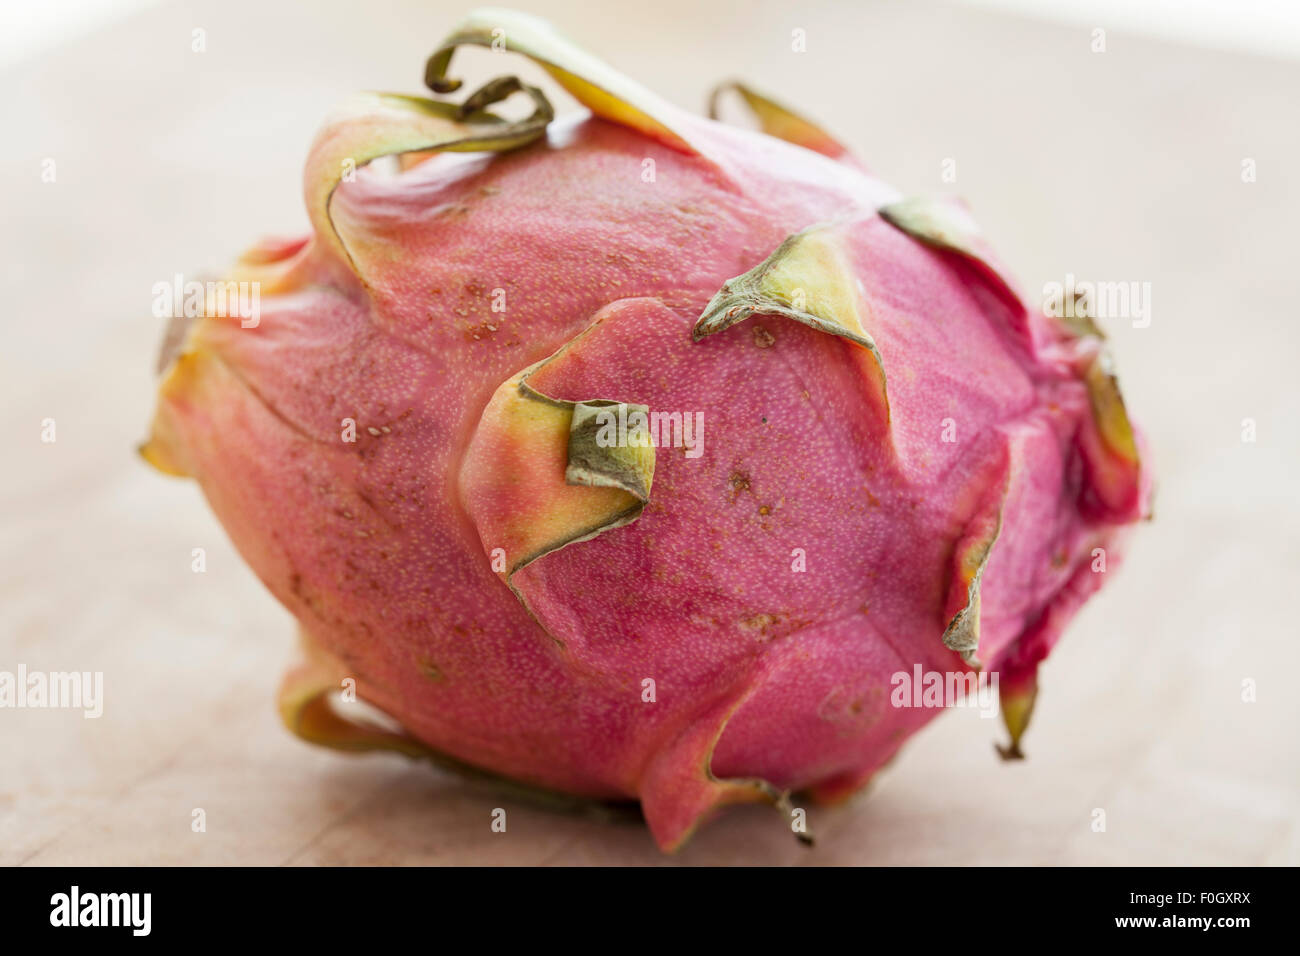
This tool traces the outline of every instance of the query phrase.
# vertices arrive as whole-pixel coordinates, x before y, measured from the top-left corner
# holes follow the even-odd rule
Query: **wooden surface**
[[[272,695],[292,648],[290,620],[233,552],[194,484],[155,475],[132,454],[148,423],[159,321],[149,317],[152,283],[221,264],[259,235],[305,230],[298,185],[307,142],[328,106],[355,88],[418,91],[423,59],[464,8],[443,0],[384,5],[233,0],[166,4],[4,74],[0,274],[4,291],[0,669],[104,671],[105,707],[98,721],[67,710],[0,710],[0,864],[1143,863],[1300,863],[1300,701],[1290,680],[1300,555],[1295,222],[1300,221],[1300,64],[1192,50],[1108,33],[1106,53],[1092,53],[1090,32],[920,4],[654,3],[609,8],[567,0],[533,4],[587,46],[681,104],[698,107],[713,80],[739,74],[824,121],[904,193],[952,189],[964,195],[1027,290],[1074,272],[1076,277],[1152,283],[1152,325],[1109,324],[1129,405],[1149,432],[1159,480],[1155,522],[1138,530],[1128,563],[1079,617],[1048,664],[1024,764],[1002,765],[992,749],[1001,729],[968,710],[942,716],[913,740],[866,794],[840,810],[811,810],[820,845],[803,850],[769,809],[737,809],[704,829],[677,858],[661,858],[642,826],[561,815],[500,798],[395,756],[346,757],[300,744],[278,725]],[[508,832],[491,833],[490,812],[508,809]],[[193,547],[206,548],[207,573],[191,573]],[[957,184],[940,182],[940,163],[957,160]],[[807,53],[790,52],[794,28],[807,30]],[[206,29],[207,52],[190,52],[193,28]],[[57,441],[40,442],[42,419],[56,419]],[[1241,182],[1244,158],[1257,161],[1258,182]],[[41,182],[43,159],[56,160],[57,182]],[[1242,680],[1257,681],[1257,702],[1242,702]],[[193,809],[206,811],[206,833],[191,832]],[[1242,442],[1244,418],[1256,421],[1257,441]],[[1092,831],[1094,808],[1106,811],[1106,832]]]

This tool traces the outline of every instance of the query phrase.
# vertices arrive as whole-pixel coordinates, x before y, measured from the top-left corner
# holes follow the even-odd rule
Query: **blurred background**
[[[1300,392],[1295,383],[1295,223],[1300,220],[1300,3],[1147,0],[928,2],[663,2],[619,5],[559,0],[512,4],[545,16],[588,49],[682,106],[700,110],[713,83],[738,76],[821,122],[904,194],[954,192],[964,197],[1029,294],[1070,274],[1088,280],[1151,283],[1151,323],[1105,322],[1131,412],[1148,430],[1158,482],[1155,522],[1137,529],[1126,565],[1080,614],[1047,664],[1024,763],[1002,764],[992,749],[1001,727],[964,709],[934,720],[852,804],[810,811],[819,846],[804,850],[764,808],[739,808],[706,828],[676,858],[662,858],[641,824],[566,816],[510,801],[396,756],[347,757],[302,745],[279,726],[273,694],[292,649],[292,622],[235,554],[193,483],[160,477],[133,454],[149,423],[160,321],[150,316],[153,283],[221,267],[259,236],[306,231],[299,186],[307,144],[328,107],[357,88],[420,92],[424,58],[471,4],[440,0],[359,4],[341,0],[65,0],[5,4],[0,25],[1,287],[9,294],[3,314],[0,520],[0,669],[103,671],[104,715],[85,720],[79,711],[0,709],[0,864],[319,863],[1300,864],[1300,703],[1288,679],[1300,577]],[[470,82],[490,75],[486,52],[466,51],[456,61]],[[484,821],[494,805],[509,809],[509,834],[492,834]],[[573,103],[519,58],[518,72],[543,83],[557,105]],[[206,574],[191,573],[193,548],[206,549]],[[206,832],[190,829],[194,809],[205,810]]]

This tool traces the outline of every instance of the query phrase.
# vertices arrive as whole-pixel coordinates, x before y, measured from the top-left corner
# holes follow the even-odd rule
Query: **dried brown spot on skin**
[[[464,337],[466,341],[480,341],[494,336],[499,330],[498,325],[492,322],[486,321],[473,325],[467,325],[464,329]]]
[[[732,501],[734,502],[742,492],[746,492],[750,490],[751,484],[749,476],[745,473],[738,470],[732,472],[729,478],[729,482],[732,490]]]
[[[786,638],[809,626],[813,622],[809,619],[792,617],[786,615],[761,612],[734,622],[734,626],[743,634],[751,638],[757,643],[762,644]],[[739,586],[735,589],[738,597],[744,596],[744,589]],[[714,620],[714,627],[725,627],[726,623]]]
[[[765,349],[770,347],[775,344],[775,337],[766,329],[756,324],[753,328],[753,338],[755,346],[761,349]]]
[[[775,628],[782,621],[779,616],[764,613],[760,613],[738,622],[738,626],[742,632],[752,636],[756,640],[761,643],[769,642],[775,635]]]

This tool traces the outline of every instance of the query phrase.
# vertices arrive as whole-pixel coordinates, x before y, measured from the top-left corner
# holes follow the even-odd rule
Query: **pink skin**
[[[1093,547],[1113,548],[1118,529],[1146,510],[1147,476],[1099,497],[1093,476],[1109,465],[1078,370],[1081,345],[1007,296],[983,266],[919,242],[875,214],[898,195],[859,169],[758,134],[690,121],[713,161],[680,152],[600,118],[553,123],[545,141],[509,154],[442,154],[395,176],[365,170],[335,193],[331,216],[365,281],[325,242],[263,246],[260,258],[283,266],[280,292],[264,296],[257,328],[209,318],[192,332],[188,350],[202,358],[189,384],[164,392],[158,425],[181,469],[195,476],[243,556],[320,647],[358,681],[359,694],[394,717],[422,744],[467,763],[539,786],[600,798],[639,798],[659,845],[674,848],[715,807],[796,788],[836,798],[863,784],[936,710],[891,707],[891,674],[968,667],[940,638],[966,595],[954,582],[955,550],[1001,511],[1001,530],[982,578],[979,661],[1024,685],[1076,607],[1105,577],[1090,571]],[[659,448],[648,505],[635,521],[538,558],[511,577],[532,615],[489,564],[510,520],[535,497],[527,480],[562,480],[562,459],[532,473],[482,417],[499,386],[594,324],[579,344],[536,372],[528,384],[555,400],[607,399],[705,415],[704,455]],[[759,315],[696,342],[690,331],[722,283],[758,265],[790,234],[829,220],[852,222],[848,250],[888,381],[889,421],[875,411],[859,346],[777,315]],[[356,420],[356,443],[339,440],[345,418]],[[655,182],[641,180],[645,158],[655,159]],[[504,289],[506,312],[492,311],[494,289]],[[795,548],[806,554],[806,572],[792,572]],[[644,679],[656,682],[655,702],[642,701]],[[956,440],[940,440],[950,418]]]

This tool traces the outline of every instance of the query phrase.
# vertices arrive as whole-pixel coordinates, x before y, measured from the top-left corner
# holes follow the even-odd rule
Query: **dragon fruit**
[[[438,99],[375,93],[354,98],[329,119],[312,146],[304,174],[310,237],[262,242],[236,262],[229,281],[256,283],[262,300],[256,324],[210,311],[167,344],[157,413],[142,455],[164,472],[195,477],[244,558],[299,622],[304,657],[280,687],[284,723],[307,740],[347,750],[386,748],[585,798],[639,801],[655,840],[672,850],[719,807],[753,800],[789,809],[792,792],[832,801],[857,791],[937,709],[896,706],[891,691],[898,673],[997,674],[1014,758],[1036,696],[1036,670],[1074,611],[1115,566],[1122,532],[1147,513],[1151,482],[1098,332],[1029,309],[959,202],[902,197],[870,174],[824,131],[743,85],[728,85],[762,129],[736,129],[682,112],[522,13],[484,9],[466,19],[428,60],[425,81]],[[591,112],[557,120],[543,92],[506,76],[453,103],[452,53],[463,44],[502,48],[530,57]],[[335,699],[345,680],[400,727],[360,719]],[[517,95],[533,105],[524,119],[504,119],[496,104]]]

